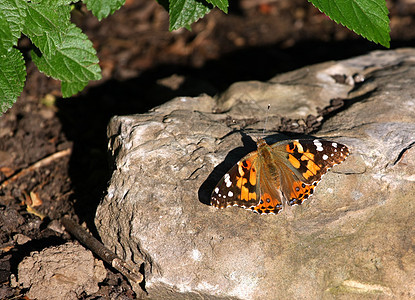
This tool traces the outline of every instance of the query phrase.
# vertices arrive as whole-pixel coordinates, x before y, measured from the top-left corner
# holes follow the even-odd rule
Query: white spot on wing
[[[233,192],[231,191],[228,192],[228,197],[232,197],[233,196]]]
[[[333,147],[337,148],[338,144],[334,142],[332,144]]]
[[[214,191],[217,195],[219,192],[219,188],[217,186]]]
[[[318,140],[316,138],[313,142],[316,147],[316,150],[319,151],[323,151],[322,143]]]
[[[230,180],[230,176],[227,172],[227,174],[225,174],[224,179],[226,186],[226,187],[230,188],[228,187],[231,187],[232,183]]]
[[[322,156],[323,160],[327,160],[328,158],[329,157],[325,154]]]

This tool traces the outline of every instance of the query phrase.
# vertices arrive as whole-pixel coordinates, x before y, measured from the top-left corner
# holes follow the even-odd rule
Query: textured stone
[[[104,280],[106,276],[106,271],[102,262],[95,259],[90,251],[78,244],[72,243],[66,243],[66,244],[54,247],[47,248],[39,252],[34,251],[18,265],[18,282],[21,288],[28,288],[26,296],[31,299],[45,300],[54,299],[80,299],[82,294],[83,296],[94,293],[98,291],[98,283]]]
[[[109,146],[114,162],[114,169],[107,195],[97,210],[96,224],[104,243],[126,259],[134,262],[136,256],[145,259],[145,287],[151,299],[360,299],[415,298],[415,218],[414,191],[415,147],[414,49],[404,49],[395,51],[380,51],[343,61],[320,64],[281,75],[266,83],[238,83],[216,100],[206,96],[195,98],[177,98],[145,114],[113,118],[108,128]],[[236,207],[219,211],[207,205],[210,194],[222,174],[242,156],[255,148],[255,144],[243,135],[248,134],[254,138],[262,136],[267,104],[271,103],[270,124],[277,115],[301,118],[329,105],[331,98],[346,98],[343,109],[323,122],[321,129],[314,135],[347,144],[352,152],[348,160],[325,175],[314,196],[302,205],[293,207],[277,215],[261,216]]]

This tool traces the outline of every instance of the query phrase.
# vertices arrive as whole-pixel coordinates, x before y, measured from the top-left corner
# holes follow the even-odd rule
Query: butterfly
[[[257,144],[257,150],[250,153],[237,162],[222,178],[214,189],[211,195],[211,205],[220,209],[232,206],[238,206],[262,214],[276,214],[287,205],[300,205],[313,194],[316,187],[325,173],[332,167],[343,162],[349,154],[349,149],[345,145],[334,142],[316,139],[287,140],[268,145],[264,139],[258,139]]]

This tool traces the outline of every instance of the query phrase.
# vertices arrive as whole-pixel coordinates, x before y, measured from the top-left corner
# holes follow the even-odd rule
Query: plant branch
[[[61,221],[67,231],[71,233],[75,237],[83,244],[97,255],[103,260],[114,268],[126,277],[133,282],[138,284],[142,282],[143,276],[137,268],[118,257],[118,256],[107,248],[83,228],[72,220],[67,217],[63,217]]]

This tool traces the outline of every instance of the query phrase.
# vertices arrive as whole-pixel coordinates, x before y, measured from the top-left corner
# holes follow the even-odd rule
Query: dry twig
[[[64,150],[54,153],[51,155],[40,160],[35,163],[24,169],[23,169],[17,173],[3,181],[0,186],[0,190],[6,187],[9,183],[13,182],[19,178],[33,171],[51,163],[53,161],[62,157],[67,156],[71,154],[72,150],[73,149],[69,148]]]
[[[97,255],[107,263],[113,267],[126,277],[133,282],[137,284],[141,283],[143,279],[143,275],[132,265],[126,262],[117,256],[96,239],[89,233],[79,225],[70,219],[65,217],[61,219],[61,221],[67,231],[71,233],[75,237],[83,244]]]

